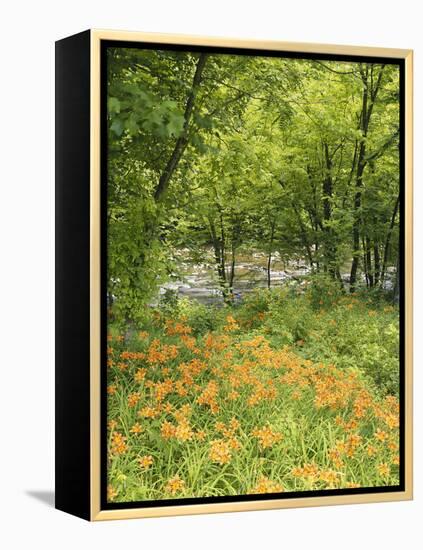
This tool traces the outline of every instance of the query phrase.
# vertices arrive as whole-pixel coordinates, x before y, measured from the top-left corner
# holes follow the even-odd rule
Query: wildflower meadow
[[[108,344],[108,498],[112,501],[133,501],[154,499],[272,493],[324,489],[394,485],[399,483],[399,411],[395,359],[398,349],[398,332],[395,328],[396,307],[358,296],[340,298],[328,309],[313,309],[308,292],[300,293],[293,290],[254,293],[244,305],[231,312],[182,300],[175,309],[152,309],[149,323],[140,331],[125,337],[117,330],[110,331]],[[351,330],[360,336],[360,346],[351,341]]]

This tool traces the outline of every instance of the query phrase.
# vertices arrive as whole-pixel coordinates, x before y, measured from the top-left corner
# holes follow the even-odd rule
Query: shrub
[[[333,278],[326,274],[319,274],[321,273],[309,276],[306,295],[310,301],[312,308],[316,310],[327,309],[336,303],[342,295],[342,289],[339,281],[334,280]]]
[[[265,289],[257,289],[246,295],[241,305],[237,306],[237,311],[236,313],[237,319],[244,327],[251,328],[256,328],[262,324],[266,314],[269,309],[269,305],[271,298],[269,290]]]
[[[312,320],[312,313],[309,308],[308,303],[302,295],[297,295],[290,290],[286,289],[274,289],[270,294],[268,312],[268,316],[266,322],[266,331],[276,337],[278,344],[289,344],[306,339],[309,331]]]
[[[159,302],[159,308],[163,314],[171,315],[177,312],[179,299],[178,298],[178,291],[171,289],[166,289],[164,293],[160,295]]]
[[[195,300],[191,300],[188,298],[182,298],[178,300],[177,312],[179,316],[185,318],[186,322],[192,329],[195,335],[199,335],[217,329],[218,325],[223,324],[224,314],[223,316],[224,310],[215,306],[207,306]]]

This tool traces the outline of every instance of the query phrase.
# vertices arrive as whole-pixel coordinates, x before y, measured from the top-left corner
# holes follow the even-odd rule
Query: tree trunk
[[[267,265],[267,286],[269,290],[271,286],[271,262],[272,258],[273,246],[275,230],[275,220],[272,220],[269,247]]]
[[[394,289],[393,296],[393,302],[395,303],[399,303],[400,297],[400,267],[399,254],[397,258],[396,269],[396,273]]]
[[[359,214],[361,207],[361,194],[363,174],[365,165],[364,163],[365,147],[362,141],[360,145],[360,151],[358,163],[356,183],[356,191],[354,201],[354,210],[353,233],[353,256],[350,275],[350,292],[354,294],[356,287],[357,275],[360,251],[360,218]]]
[[[380,261],[379,244],[376,240],[373,247],[374,263],[374,284],[376,287],[379,283],[380,277]]]
[[[386,238],[384,249],[384,253],[383,260],[380,282],[382,288],[384,283],[386,273],[387,265],[389,258],[389,253],[391,237],[395,223],[395,221],[399,207],[400,195],[398,195],[395,204],[391,218],[390,224]]]
[[[365,241],[366,245],[365,247],[366,261],[366,265],[367,275],[369,283],[369,287],[372,288],[374,285],[374,279],[372,263],[371,250],[371,245],[370,240],[368,236],[367,235]]]
[[[184,123],[182,132],[175,144],[173,151],[159,180],[159,182],[154,193],[154,199],[158,202],[162,199],[169,186],[171,178],[176,169],[183,154],[188,144],[188,134],[189,124],[192,116],[195,100],[201,80],[207,58],[207,54],[201,53],[198,59],[195,73],[191,89],[187,101],[184,114]]]
[[[269,252],[268,256],[267,265],[267,288],[270,289],[271,287],[271,268],[272,252]]]
[[[362,236],[362,243],[361,241],[363,253],[362,254],[363,268],[366,282],[366,286],[369,287],[368,269],[367,266],[367,259],[365,250],[366,250],[364,242],[364,238]]]
[[[306,229],[302,221],[301,216],[296,207],[294,207],[294,209],[299,225],[301,233],[301,238],[304,246],[306,250],[307,255],[310,265],[312,269],[314,264],[311,248],[311,246],[308,240]]]
[[[355,293],[360,249],[361,202],[364,170],[367,164],[366,153],[366,140],[373,109],[381,83],[384,67],[380,68],[378,77],[376,83],[374,83],[373,76],[373,66],[371,66],[369,71],[369,64],[364,67],[360,64],[360,72],[363,85],[362,106],[359,129],[362,137],[359,145],[357,161],[357,170],[355,183],[356,191],[354,199],[353,243],[353,256],[350,275],[350,292]]]
[[[300,230],[301,239],[304,247],[306,250],[307,255],[311,268],[313,268],[314,262],[310,243],[309,242],[306,229],[302,220],[301,215],[295,203],[296,202],[291,201],[291,204],[297,219]],[[281,177],[278,181],[282,188],[285,189],[285,184]]]
[[[223,297],[226,302],[227,289],[228,288],[226,276],[225,261],[225,244],[217,234],[216,228],[214,223],[209,219],[210,233],[212,238],[212,242],[215,261],[217,271],[219,280],[219,284],[221,288]]]
[[[323,181],[323,219],[324,221],[323,226],[325,245],[325,264],[328,272],[334,279],[336,276],[336,249],[334,241],[334,237],[332,228],[330,224],[332,219],[332,198],[333,192],[332,169],[332,159],[329,153],[329,149],[326,141],[324,144],[325,168],[325,175]]]
[[[236,254],[236,247],[234,241],[232,241],[231,250],[231,266],[230,270],[229,287],[229,297],[232,302],[233,300],[234,294],[233,289],[235,274]]]

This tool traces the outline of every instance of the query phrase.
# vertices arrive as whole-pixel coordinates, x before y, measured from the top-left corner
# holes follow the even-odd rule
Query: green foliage
[[[237,313],[237,318],[243,325],[247,325],[251,328],[256,328],[262,325],[263,319],[268,311],[271,300],[270,292],[256,289],[250,293],[247,294],[243,301],[241,306],[237,308],[236,315]]]
[[[307,338],[309,328],[312,318],[308,306],[308,302],[298,293],[297,289],[272,290],[265,325],[265,332],[271,335],[278,344],[293,344],[298,341],[302,341]]]
[[[327,361],[343,369],[353,368],[364,374],[371,383],[382,395],[389,394],[398,395],[399,387],[399,340],[398,309],[384,302],[370,301],[365,297],[356,296],[352,297],[347,296],[339,297],[325,309],[318,303],[319,309],[318,313],[309,299],[308,292],[304,295],[291,296],[286,292],[271,292],[272,298],[264,326],[264,333],[272,335],[272,340],[278,343],[297,344],[305,357],[317,361]]]
[[[197,336],[202,335],[210,331],[213,331],[223,324],[224,318],[224,309],[206,305],[196,301],[185,298],[178,301],[178,313],[192,329],[193,333]]]
[[[313,275],[307,279],[307,288],[306,295],[310,302],[311,306],[314,310],[327,309],[335,305],[343,293],[340,282],[334,279],[328,275],[323,273]]]
[[[225,314],[225,309],[218,307],[208,306],[197,301],[186,298],[178,298],[177,291],[168,289],[160,297],[158,308],[163,320],[170,320],[179,319],[190,326],[194,335],[199,336],[211,331],[215,330],[220,326],[224,326]]]
[[[332,488],[333,475],[339,488],[358,481],[363,487],[397,483],[395,399],[399,391],[399,311],[386,300],[397,297],[399,241],[399,69],[395,64],[309,60],[117,47],[108,49],[107,68],[107,260],[108,326],[110,334],[108,420],[112,420],[108,477],[118,500],[174,497],[166,482],[184,479],[177,496],[213,496],[237,494],[283,486],[288,491]],[[179,297],[177,291],[165,290],[165,283],[203,278],[212,304]],[[242,426],[230,441],[230,461],[216,463],[209,451],[223,436],[215,424],[234,421]],[[358,454],[336,463],[328,451],[351,436],[360,441]],[[262,449],[253,432],[263,427],[284,435],[269,448]],[[161,431],[165,421],[174,423],[183,406],[186,414],[179,436],[164,437]],[[377,443],[377,459],[367,452],[381,427],[390,431],[389,444]],[[319,464],[318,477],[302,476],[301,466]],[[373,411],[356,411],[371,396]],[[354,433],[343,424],[349,419],[359,424]],[[384,406],[393,409],[387,417],[379,415]],[[140,456],[155,466],[140,467]],[[269,287],[250,292],[253,285]],[[362,391],[357,403],[356,384]],[[347,387],[349,394],[336,402]]]
[[[178,294],[177,290],[170,289],[166,289],[164,293],[160,296],[159,303],[159,310],[167,316],[177,316],[178,314],[179,305]]]
[[[349,271],[353,256],[358,259],[358,282],[363,273],[370,288],[380,288],[389,267],[395,266],[398,253],[398,219],[396,205],[398,194],[398,71],[396,67],[344,62],[324,62],[241,56],[206,55],[198,76],[201,56],[194,53],[110,48],[108,56],[108,172],[109,293],[115,297],[115,314],[136,320],[143,303],[154,300],[160,285],[177,271],[174,252],[181,248],[213,253],[218,284],[228,304],[232,299],[237,256],[255,251],[308,265],[314,271],[339,279],[342,271]],[[314,282],[310,296],[315,310],[330,305],[329,282]],[[362,121],[364,94],[380,77],[381,87],[373,96],[372,117],[365,129],[356,121]],[[358,150],[365,143],[360,168],[365,184],[358,187]],[[351,236],[359,219],[359,250]],[[340,292],[332,284],[334,296]]]

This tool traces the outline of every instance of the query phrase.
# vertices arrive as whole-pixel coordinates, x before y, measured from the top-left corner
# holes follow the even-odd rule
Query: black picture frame
[[[267,49],[263,44],[228,43],[217,39],[168,38],[114,31],[86,31],[56,42],[56,384],[56,508],[88,520],[126,517],[281,507],[333,503],[402,500],[412,498],[411,427],[411,225],[411,51],[376,50],[314,46],[269,44]],[[107,502],[106,436],[107,422],[106,377],[107,319],[106,273],[107,268],[107,156],[106,109],[106,51],[110,46],[253,55],[398,64],[400,71],[401,116],[400,129],[401,214],[400,239],[401,244],[400,383],[400,482],[399,486],[343,489],[331,489],[269,495],[250,495],[118,503]],[[99,210],[99,242],[93,243],[93,207]],[[93,365],[93,322],[94,331],[100,335],[98,355],[101,363]],[[93,303],[93,271],[97,279],[99,300]],[[99,270],[93,267],[93,246],[100,259]],[[93,191],[93,181],[96,177],[98,181],[97,196]],[[93,377],[93,368],[99,372]],[[97,162],[97,172],[92,169]]]

